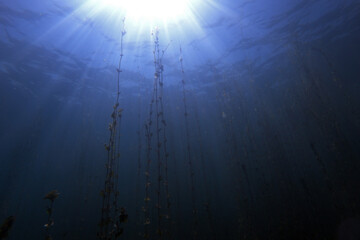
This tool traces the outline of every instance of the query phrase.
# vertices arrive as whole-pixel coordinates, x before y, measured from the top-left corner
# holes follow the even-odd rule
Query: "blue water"
[[[294,0],[196,1],[185,15],[176,20],[142,20],[126,17],[123,11],[90,4],[84,0],[70,1],[10,1],[0,0],[0,223],[11,215],[16,219],[5,234],[6,223],[0,229],[0,239],[43,239],[48,235],[55,239],[106,239],[100,237],[104,195],[112,197],[118,192],[115,205],[124,209],[129,218],[117,224],[112,217],[105,234],[115,227],[124,229],[119,239],[330,239],[360,239],[360,26],[360,2],[356,0]],[[111,145],[109,126],[117,100],[117,72],[121,51],[123,51],[119,76],[119,104],[120,116],[116,118],[116,145]],[[54,200],[50,217],[47,208],[52,201],[43,198],[50,190],[59,190],[60,196]],[[116,153],[116,166],[107,172],[108,153]],[[156,26],[158,30],[159,56],[154,55]],[[106,193],[106,180],[115,181],[115,186]],[[108,210],[113,213],[115,204]]]

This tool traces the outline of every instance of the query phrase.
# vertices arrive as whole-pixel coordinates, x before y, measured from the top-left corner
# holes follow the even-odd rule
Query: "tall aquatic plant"
[[[168,161],[169,155],[167,145],[166,129],[167,125],[164,114],[163,91],[164,80],[163,75],[164,68],[162,60],[167,48],[160,50],[159,39],[159,29],[155,28],[152,34],[154,45],[153,55],[154,59],[154,80],[152,97],[150,103],[149,118],[145,125],[145,135],[147,143],[146,158],[147,159],[146,168],[145,207],[144,205],[145,221],[144,237],[149,239],[150,235],[149,233],[150,215],[150,188],[151,184],[150,177],[150,169],[152,144],[155,144],[154,151],[156,161],[157,177],[156,202],[155,206],[156,210],[157,228],[156,233],[161,240],[165,234],[169,237],[170,236],[170,196],[168,185]],[[166,227],[163,223],[163,218],[169,220],[166,224]],[[162,209],[165,201],[166,208]],[[154,142],[152,142],[153,134],[154,132]]]
[[[187,161],[189,166],[189,170],[191,189],[192,213],[193,215],[193,239],[197,239],[198,229],[198,212],[196,204],[195,183],[195,177],[191,147],[190,140],[189,125],[188,112],[187,99],[185,87],[185,73],[183,65],[182,49],[180,45],[180,57],[179,59],[181,68],[182,76],[182,81],[181,79],[182,87],[183,98],[184,112],[185,127],[186,141],[186,153]]]
[[[124,208],[119,208],[118,203],[119,190],[118,189],[118,177],[120,153],[119,144],[120,146],[120,128],[123,109],[119,107],[120,105],[119,101],[120,93],[120,74],[122,71],[121,66],[123,55],[123,39],[126,33],[125,28],[125,17],[122,21],[123,27],[121,34],[120,51],[120,57],[118,67],[116,68],[117,76],[117,90],[116,99],[111,116],[112,121],[109,125],[110,136],[108,144],[104,145],[107,152],[106,175],[104,186],[104,188],[101,192],[102,200],[101,219],[99,225],[100,228],[97,234],[98,238],[102,240],[111,240],[119,238],[123,232],[122,223],[127,221],[127,215]]]
[[[46,240],[51,240],[52,238],[50,234],[50,230],[53,226],[54,225],[54,221],[52,217],[53,210],[53,206],[55,199],[57,199],[60,194],[57,190],[52,190],[54,191],[51,191],[44,196],[44,200],[45,199],[50,201],[50,205],[48,206],[46,211],[48,215],[47,223],[44,226],[46,232],[45,239]]]
[[[211,184],[210,183],[208,173],[209,157],[205,155],[205,150],[203,142],[202,125],[199,117],[197,103],[197,98],[191,88],[187,87],[187,83],[189,83],[191,79],[186,78],[184,65],[183,64],[184,59],[183,57],[182,49],[181,45],[179,50],[180,56],[179,58],[181,74],[181,81],[184,111],[185,128],[186,128],[187,145],[188,158],[194,156],[198,153],[198,157],[200,161],[200,166],[202,178],[198,182],[202,181],[205,194],[204,195],[204,200],[203,205],[205,209],[208,225],[208,233],[211,239],[215,240],[217,238],[212,209],[212,203],[210,193]],[[195,195],[192,199],[192,203],[194,222],[198,225],[198,209],[196,204],[195,191],[195,179],[192,179],[191,183],[192,195]],[[190,151],[191,149],[189,128],[195,133],[196,131],[197,147],[198,152],[194,151],[192,155]],[[189,125],[190,121],[189,117],[193,115],[194,125],[194,130]],[[197,231],[197,225],[194,224],[194,236]],[[190,175],[193,171],[194,167],[193,166],[189,169]],[[189,102],[191,102],[191,108],[187,107]],[[190,110],[193,114],[189,114]]]
[[[139,210],[140,206],[142,203],[139,198],[140,190],[140,186],[142,186],[141,179],[141,172],[143,167],[142,164],[142,151],[143,147],[142,142],[143,144],[142,133],[143,127],[141,109],[142,111],[142,101],[141,94],[140,94],[139,94],[138,103],[138,121],[137,126],[138,124],[138,129],[136,132],[138,140],[137,165],[136,189],[135,191],[136,205],[136,219],[140,222],[138,222],[139,224],[142,220],[140,216],[140,212]],[[142,88],[141,83],[143,82],[139,81],[139,92],[140,93]]]

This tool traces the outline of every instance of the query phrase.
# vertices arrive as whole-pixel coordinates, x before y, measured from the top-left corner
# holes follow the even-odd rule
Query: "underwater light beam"
[[[190,11],[190,5],[189,0],[96,0],[97,4],[99,4],[103,7],[115,8],[122,12],[125,12],[126,18],[132,18],[146,20],[153,20],[157,19],[166,20],[176,20],[181,17],[185,15],[188,10]]]

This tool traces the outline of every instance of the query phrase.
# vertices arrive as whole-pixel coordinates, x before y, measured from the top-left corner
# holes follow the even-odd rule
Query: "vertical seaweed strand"
[[[168,220],[165,233],[166,233],[166,239],[170,239],[171,237],[171,223],[170,219],[171,213],[171,205],[169,188],[168,175],[168,164],[169,154],[167,144],[167,139],[166,130],[167,124],[165,118],[163,99],[163,89],[164,81],[163,74],[164,68],[162,62],[163,57],[166,51],[170,44],[171,43],[169,43],[166,48],[162,50],[162,52],[161,57],[158,58],[159,72],[159,98],[160,110],[159,115],[162,127],[162,136],[163,156],[164,162],[163,160],[164,170],[164,179],[163,184],[165,189],[166,207],[166,212],[163,212],[163,217],[167,220]],[[159,52],[159,47],[158,49],[158,54]]]
[[[146,154],[145,178],[145,196],[144,201],[145,203],[143,209],[145,221],[144,224],[144,238],[146,239],[150,238],[149,230],[149,226],[151,222],[150,219],[150,214],[149,203],[151,199],[150,198],[150,189],[151,185],[150,174],[151,159],[152,145],[152,138],[153,134],[152,129],[153,107],[155,100],[155,80],[154,83],[152,95],[151,100],[149,106],[149,114],[148,119],[144,126],[145,126]]]
[[[221,116],[220,120],[224,130],[226,147],[227,147],[226,151],[228,154],[227,160],[228,160],[229,167],[231,170],[231,178],[234,183],[235,195],[236,200],[238,203],[238,210],[237,217],[239,225],[245,229],[250,228],[251,225],[250,214],[248,210],[253,198],[251,189],[249,181],[246,181],[247,185],[248,193],[246,193],[250,196],[251,202],[247,201],[247,199],[243,197],[245,193],[244,188],[245,190],[243,178],[249,179],[247,177],[246,167],[241,166],[240,158],[237,145],[236,137],[234,133],[233,125],[231,119],[233,116],[232,112],[233,110],[229,104],[231,102],[230,91],[224,88],[223,90],[218,90],[217,97],[218,105]],[[248,237],[247,231],[239,231],[239,234],[243,235],[244,237]],[[247,211],[244,213],[240,212],[243,209]]]
[[[140,220],[139,207],[139,201],[138,201],[140,189],[140,184],[141,174],[140,176],[142,165],[141,163],[142,159],[142,137],[141,133],[142,129],[141,117],[142,117],[141,113],[142,107],[141,88],[141,83],[139,80],[139,93],[138,114],[138,129],[136,133],[137,133],[138,140],[138,144],[137,163],[137,169],[136,188],[135,198],[136,200],[136,220],[138,221]]]
[[[160,60],[159,37],[159,30],[156,26],[155,31],[152,33],[154,40],[154,48],[153,52],[155,73],[154,74],[154,81],[155,103],[155,107],[156,117],[155,116],[156,143],[157,168],[158,175],[157,178],[157,203],[155,206],[157,209],[157,232],[161,240],[162,233],[161,218],[161,191],[162,173],[161,175],[162,162],[161,147],[162,143],[160,137],[161,128],[160,125],[160,121],[159,98],[159,80],[162,73],[162,67],[160,64]]]
[[[192,100],[194,107],[194,114],[196,127],[198,134],[197,134],[199,146],[201,168],[203,172],[203,180],[205,188],[205,194],[206,202],[204,203],[209,225],[209,232],[212,237],[210,238],[214,240],[216,240],[217,239],[214,222],[212,213],[211,208],[212,205],[211,200],[209,188],[210,184],[208,178],[207,166],[205,163],[205,159],[203,142],[202,131],[199,118],[198,113],[197,103],[194,95],[192,93]]]
[[[120,146],[120,126],[122,113],[123,109],[119,107],[120,87],[120,80],[121,66],[123,55],[123,38],[126,33],[125,28],[125,17],[122,21],[123,27],[121,34],[120,51],[120,55],[118,67],[116,68],[117,76],[117,86],[116,101],[113,107],[113,110],[111,115],[112,121],[109,125],[110,136],[108,144],[104,145],[107,152],[106,175],[104,186],[104,188],[101,192],[102,198],[102,202],[101,219],[99,224],[100,228],[99,232],[97,234],[98,238],[102,240],[108,240],[117,239],[122,234],[123,230],[120,226],[120,223],[125,222],[127,218],[124,208],[119,209],[118,204],[118,197],[119,193],[118,188],[118,177],[120,153],[119,144]]]
[[[52,238],[50,234],[50,227],[51,229],[54,224],[54,220],[52,218],[53,209],[53,205],[55,200],[60,194],[57,190],[52,190],[54,191],[51,191],[45,195],[44,199],[48,199],[50,201],[50,205],[47,207],[47,211],[46,211],[48,215],[47,223],[44,226],[46,233],[45,240],[51,240]],[[15,219],[10,217],[10,218],[8,219],[13,221]],[[1,235],[0,238],[2,239]],[[5,235],[4,238],[6,237]]]
[[[181,45],[180,47],[180,58],[179,58],[182,74],[182,81],[181,79],[182,85],[183,97],[184,111],[185,127],[186,141],[187,161],[188,159],[190,177],[191,191],[192,208],[192,212],[194,220],[193,231],[193,239],[197,239],[198,224],[198,220],[196,202],[195,190],[194,173],[194,168],[192,158],[190,143],[189,127],[188,116],[187,104],[186,100],[185,79],[185,74],[183,65],[182,50]]]

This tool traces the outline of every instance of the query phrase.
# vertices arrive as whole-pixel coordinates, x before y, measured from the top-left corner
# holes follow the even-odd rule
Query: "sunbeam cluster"
[[[188,0],[134,0],[130,1],[120,0],[90,0],[91,3],[97,5],[102,8],[109,8],[120,11],[125,14],[127,18],[131,18],[139,20],[162,20],[166,21],[171,20],[177,20],[183,18],[187,13],[191,12],[190,1]]]

